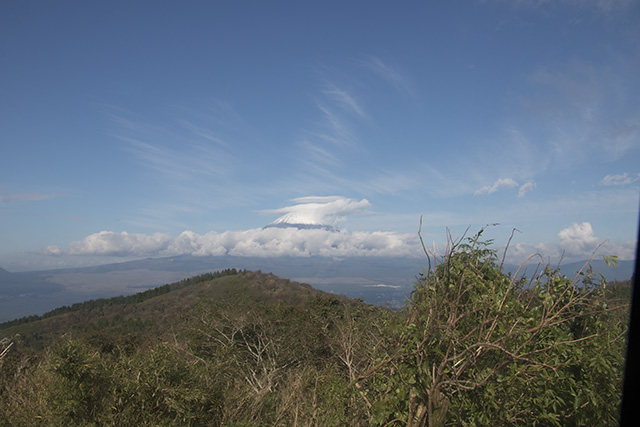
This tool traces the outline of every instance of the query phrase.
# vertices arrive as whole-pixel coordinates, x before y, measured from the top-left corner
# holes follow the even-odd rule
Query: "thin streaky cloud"
[[[611,69],[607,66],[597,65],[584,61],[574,60],[554,67],[538,67],[528,78],[533,94],[520,100],[527,113],[527,121],[537,124],[530,131],[544,135],[550,156],[556,167],[564,168],[575,167],[589,160],[594,152],[603,152],[611,160],[617,160],[632,151],[640,148],[640,115],[636,101],[638,93],[637,85],[629,84],[625,78],[627,74],[635,71],[633,65],[628,64],[619,69]],[[629,106],[621,112],[621,106]]]
[[[51,193],[31,192],[24,193],[0,193],[0,202],[6,203],[19,202],[27,202],[49,200],[57,198],[67,196],[64,194]]]
[[[305,152],[305,157],[311,160],[308,161],[321,162],[333,166],[338,166],[342,164],[339,158],[331,153],[327,150],[307,140],[303,140],[300,144]]]
[[[231,132],[233,134],[242,133],[253,127],[236,111],[231,103],[220,100],[214,100],[205,106],[199,109],[186,107],[182,105],[175,105],[173,108],[187,117],[180,120],[190,123],[198,122],[208,133],[209,128],[219,131]]]
[[[117,126],[119,130],[125,130],[130,132],[147,133],[151,130],[158,130],[155,126],[140,119],[139,118],[135,120],[131,118],[137,116],[134,113],[116,105],[100,103],[97,106],[97,110],[113,124]]]
[[[583,218],[586,211],[592,216],[602,216],[608,214],[612,211],[619,212],[633,212],[637,219],[637,205],[638,197],[637,190],[631,187],[619,187],[614,189],[602,190],[572,195],[565,195],[547,199],[535,201],[527,198],[523,199],[522,203],[512,205],[506,209],[499,207],[491,207],[482,212],[482,216],[490,220],[499,218],[502,223],[507,221],[516,224],[520,224],[530,221],[551,219],[560,211],[565,218]],[[473,218],[473,214],[469,219],[471,224]]]
[[[298,168],[303,175],[303,180],[308,183],[313,182],[314,189],[320,181],[325,192],[327,184],[334,181],[336,177],[335,170],[343,166],[354,153],[363,154],[366,150],[360,142],[358,133],[359,127],[358,119],[365,119],[370,124],[365,110],[352,94],[323,76],[324,83],[318,94],[312,98],[314,103],[320,114],[314,125],[305,131],[297,144],[299,148],[297,163]],[[291,188],[290,184],[286,187]]]
[[[129,143],[129,146],[125,149],[133,154],[145,165],[163,174],[178,178],[185,179],[189,177],[188,171],[180,167],[173,152],[165,148],[124,136],[119,136],[120,139]]]
[[[378,57],[371,55],[367,55],[364,60],[360,61],[361,65],[369,69],[388,82],[400,93],[411,98],[415,98],[415,92],[409,82],[408,78],[403,75],[398,71],[383,61]]]
[[[318,135],[331,142],[342,145],[354,146],[357,142],[357,139],[350,128],[341,117],[340,117],[327,107],[317,102],[317,107],[321,110],[324,116],[325,122],[329,132],[328,134],[320,134]]]
[[[586,211],[595,216],[600,216],[607,213],[611,209],[622,212],[637,212],[637,191],[629,187],[624,187],[606,191],[602,190],[591,193],[560,197],[535,201],[529,198],[524,198],[521,203],[510,204],[508,208],[496,206],[490,204],[478,209],[461,212],[453,210],[419,212],[424,215],[423,223],[427,226],[447,227],[456,225],[467,226],[471,224],[481,224],[499,220],[501,224],[521,224],[536,220],[546,220],[553,217],[558,212],[563,212],[563,216],[569,218],[583,218]]]
[[[359,116],[365,118],[367,116],[363,109],[353,96],[344,90],[339,88],[333,84],[328,84],[322,92],[338,103],[346,109],[355,113]]]
[[[179,120],[179,123],[186,129],[190,132],[209,141],[210,141],[225,147],[229,147],[230,144],[215,135],[207,129],[196,125],[188,121],[184,120]]]
[[[232,172],[231,165],[236,158],[227,150],[223,150],[206,143],[186,143],[172,147],[146,142],[139,139],[120,135],[119,139],[129,143],[125,149],[134,155],[143,164],[165,175],[182,179],[191,179],[197,176],[226,176]]]
[[[632,4],[634,0],[514,0],[481,0],[480,3],[490,2],[493,3],[507,3],[512,6],[519,7],[524,7],[536,9],[546,7],[552,8],[558,5],[565,5],[582,9],[586,8],[606,14],[616,11],[624,11]]]
[[[187,221],[183,221],[179,219],[183,215],[202,214],[203,210],[197,207],[192,204],[160,203],[141,208],[137,208],[132,214],[122,219],[124,224],[146,229],[157,231],[168,231],[172,229],[187,228],[190,226]]]
[[[374,173],[366,179],[360,181],[360,192],[364,193],[385,194],[394,195],[420,186],[421,180],[416,180],[415,174],[404,171],[379,169],[371,172]]]
[[[36,218],[50,218],[61,219],[67,221],[84,221],[87,219],[86,217],[70,215],[62,215],[47,213],[33,213],[0,211],[0,215],[9,216],[31,217]]]
[[[629,150],[640,148],[640,112],[637,111],[625,118],[618,118],[610,123],[608,131],[605,138],[607,143],[604,147],[606,151],[612,154],[614,158],[622,157]]]
[[[197,112],[178,106],[173,107],[182,113],[180,117],[171,116],[166,124],[158,125],[148,123],[114,107],[105,112],[116,128],[113,136],[130,144],[125,149],[134,154],[143,163],[164,174],[184,178],[200,175],[225,175],[232,171],[231,163],[235,162],[241,145],[231,140],[230,136],[237,134],[244,124],[241,118],[228,103],[215,102],[204,108],[205,112]],[[189,117],[184,117],[187,112]]]

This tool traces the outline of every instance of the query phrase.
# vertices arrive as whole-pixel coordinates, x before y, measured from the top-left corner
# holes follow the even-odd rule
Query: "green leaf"
[[[615,268],[617,268],[618,262],[618,256],[614,255],[610,255],[610,256],[603,255],[604,260],[606,265],[608,266],[612,266]]]

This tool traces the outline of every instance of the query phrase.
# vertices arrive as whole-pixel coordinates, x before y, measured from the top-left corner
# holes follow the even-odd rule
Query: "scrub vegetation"
[[[210,425],[353,426],[542,425],[616,425],[621,395],[630,288],[596,281],[588,269],[572,279],[545,265],[530,278],[503,274],[497,252],[479,235],[452,241],[442,256],[426,252],[428,264],[417,277],[415,287],[403,310],[395,311],[324,292],[270,274],[230,270],[202,276],[129,297],[92,301],[58,310],[46,316],[2,324],[0,336],[0,425]]]

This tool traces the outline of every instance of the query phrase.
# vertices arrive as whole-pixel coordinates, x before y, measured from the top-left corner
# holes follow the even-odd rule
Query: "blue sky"
[[[445,241],[447,227],[456,235],[496,222],[489,235],[502,245],[516,227],[511,253],[514,259],[539,251],[546,257],[585,258],[604,240],[603,252],[633,258],[637,233],[640,173],[640,3],[633,0],[555,0],[415,2],[339,1],[306,2],[8,1],[0,4],[0,267],[13,271],[70,266],[185,253],[204,254],[327,256],[371,255],[420,256],[416,237],[421,214],[425,241],[439,245]],[[283,216],[336,227],[341,231],[261,228]]]

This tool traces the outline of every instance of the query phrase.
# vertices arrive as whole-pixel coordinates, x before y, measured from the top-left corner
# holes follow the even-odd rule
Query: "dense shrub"
[[[448,252],[439,257],[425,251],[429,265],[418,278],[406,308],[397,312],[314,290],[310,287],[258,272],[234,272],[183,281],[154,296],[129,297],[93,312],[57,323],[52,318],[33,322],[31,336],[16,335],[0,341],[0,425],[335,425],[356,426],[379,425],[435,426],[454,425],[616,425],[620,400],[623,353],[628,311],[624,288],[605,289],[586,275],[571,279],[548,267],[532,278],[512,277],[502,271],[496,252],[478,236],[450,243]],[[63,336],[37,330],[40,321],[59,332],[73,330]]]

